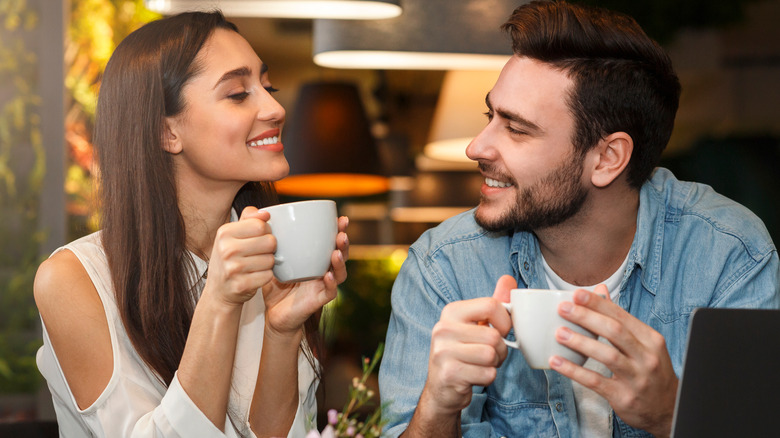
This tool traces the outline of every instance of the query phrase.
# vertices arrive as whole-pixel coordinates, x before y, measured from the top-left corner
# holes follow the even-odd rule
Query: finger
[[[452,350],[452,357],[457,360],[464,363],[484,367],[498,367],[503,361],[506,356],[506,349],[500,350],[491,345],[474,343],[462,344]]]
[[[607,339],[617,348],[628,356],[636,357],[642,354],[642,345],[627,326],[623,324],[623,320],[619,320],[600,312],[611,307],[617,306],[592,293],[580,289],[574,292],[575,304],[568,302],[559,303],[558,312],[561,317],[594,333]],[[582,302],[582,295],[587,295],[587,305],[578,305],[577,302]]]
[[[259,214],[260,210],[257,208],[253,206],[246,206],[242,211],[240,215],[239,220],[241,220],[249,218],[255,218],[259,216]]]
[[[243,275],[233,277],[225,283],[229,288],[239,293],[247,300],[254,296],[258,290],[273,280],[273,273],[269,270],[262,270],[260,271],[250,272],[242,274]]]
[[[336,238],[336,248],[342,252],[344,260],[349,260],[349,248],[350,246],[348,236],[345,232],[339,232]]]
[[[500,333],[495,327],[446,321],[441,321],[434,326],[432,333],[432,338],[437,341],[451,342],[455,342],[459,344],[479,344],[492,346],[495,350],[503,353],[505,358],[507,348]]]
[[[324,287],[319,290],[315,295],[317,309],[322,307],[337,297],[337,287],[339,283],[336,279],[333,273],[329,271],[324,275],[322,280]]]
[[[447,357],[432,357],[432,359],[437,366],[432,367],[432,379],[441,381],[445,385],[452,387],[457,387],[464,386],[464,389],[469,388],[474,385],[484,386],[488,386],[494,381],[497,374],[497,368],[490,366],[483,366],[475,365],[458,361],[447,355]]]
[[[334,250],[331,256],[331,261],[332,271],[335,277],[335,281],[339,284],[346,280],[347,276],[347,272],[345,260],[343,254],[340,250]]]
[[[603,299],[594,293],[590,293],[584,290],[577,290],[574,294],[574,303],[578,305],[592,310],[609,318],[618,322],[618,326],[613,323],[606,326],[607,331],[607,335],[601,334],[621,349],[624,348],[617,343],[624,337],[622,335],[630,334],[632,339],[647,346],[655,346],[656,331],[629,313],[609,299]],[[606,297],[610,296],[607,292]],[[602,290],[606,290],[606,286]]]
[[[342,232],[346,232],[347,228],[349,224],[349,218],[346,216],[342,216],[338,218],[338,231]]]
[[[493,298],[501,302],[510,302],[510,294],[511,290],[517,288],[517,283],[513,276],[505,275],[500,277],[497,283],[493,294]]]
[[[554,334],[557,342],[567,347],[599,362],[603,364],[614,373],[626,376],[632,376],[636,375],[636,370],[632,368],[632,363],[628,357],[612,345],[583,335],[574,331],[567,327],[559,327]]]
[[[251,216],[245,216],[237,222],[233,222],[222,225],[218,230],[217,235],[218,239],[230,238],[243,239],[255,237],[268,234],[271,234],[271,229],[267,222],[257,217],[255,217]]]
[[[606,299],[611,302],[612,302],[611,297],[606,285],[602,284],[598,284],[594,289],[594,293]]]
[[[559,356],[555,355],[550,358],[548,362],[551,368],[562,375],[571,379],[590,389],[605,398],[610,394],[614,392],[615,383],[610,379],[596,372],[577,365]]]
[[[492,298],[487,297],[453,302],[445,306],[440,317],[441,320],[450,320],[458,322],[475,324],[483,321],[487,322],[498,330],[502,334],[507,334],[511,326],[511,321],[509,314],[500,302]]]

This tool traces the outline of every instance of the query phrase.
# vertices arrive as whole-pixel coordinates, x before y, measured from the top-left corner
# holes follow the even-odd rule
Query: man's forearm
[[[436,406],[434,401],[429,397],[427,392],[424,390],[421,396],[417,407],[407,429],[401,436],[405,438],[446,437],[461,437],[461,420],[459,411],[453,413],[441,412]]]

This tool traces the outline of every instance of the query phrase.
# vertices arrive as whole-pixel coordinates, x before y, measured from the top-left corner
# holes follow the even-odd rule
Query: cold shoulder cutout
[[[260,292],[243,306],[234,361],[225,432],[221,431],[203,414],[189,397],[175,376],[167,388],[155,373],[137,354],[123,326],[115,299],[110,273],[98,231],[56,250],[49,261],[44,262],[36,278],[36,301],[40,302],[43,327],[43,345],[37,353],[37,364],[51,391],[61,437],[87,436],[100,437],[255,437],[248,424],[249,411],[258,373],[263,339],[265,306]],[[108,347],[111,360],[110,374],[106,383],[93,402],[83,407],[78,403],[66,376],[79,375],[68,369],[71,358],[60,357],[65,353],[72,354],[67,346],[60,352],[61,339],[68,336],[85,338],[74,342],[83,343],[85,348],[101,349],[100,344]],[[304,437],[315,418],[317,381],[313,369],[302,352],[298,358],[298,407],[288,437]],[[207,267],[205,262],[196,258],[195,286],[202,290],[202,280],[198,280]],[[82,286],[90,281],[97,296],[90,301]],[[76,307],[64,310],[62,315],[71,315],[74,321],[55,313],[68,306]],[[80,265],[85,274],[77,274],[73,259]],[[101,383],[105,377],[101,374],[94,378]],[[96,322],[101,320],[96,314],[102,311],[102,326]],[[77,316],[80,308],[84,317]]]

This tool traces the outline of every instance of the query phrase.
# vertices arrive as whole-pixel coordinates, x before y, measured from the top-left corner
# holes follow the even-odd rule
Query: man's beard
[[[587,197],[587,192],[582,186],[580,180],[583,172],[582,165],[582,155],[575,152],[570,159],[549,173],[540,181],[530,186],[519,188],[515,180],[511,181],[518,190],[515,203],[510,209],[495,219],[481,217],[479,207],[475,215],[476,222],[482,227],[489,231],[501,231],[509,229],[520,231],[532,231],[557,225],[567,220],[580,211]],[[488,166],[480,163],[480,168],[490,174]],[[485,202],[484,198],[481,203]]]

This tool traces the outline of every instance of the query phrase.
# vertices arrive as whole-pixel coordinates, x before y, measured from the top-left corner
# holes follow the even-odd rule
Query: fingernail
[[[330,281],[335,281],[335,279],[334,275],[332,271],[328,271],[326,275]]]
[[[565,301],[560,304],[560,310],[565,313],[571,313],[572,309],[573,309],[573,305],[571,302]]]
[[[339,250],[337,256],[339,260],[343,262],[344,260],[344,259],[342,251]]]
[[[569,329],[565,327],[561,327],[558,331],[558,338],[565,341],[570,339],[572,335],[572,331]]]
[[[574,294],[574,299],[580,304],[584,304],[588,302],[590,297],[590,293],[584,290],[576,290]]]
[[[557,356],[552,356],[549,360],[549,364],[554,368],[560,367],[562,364],[563,363],[561,358]]]

